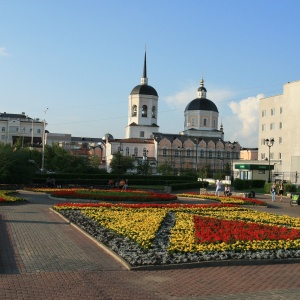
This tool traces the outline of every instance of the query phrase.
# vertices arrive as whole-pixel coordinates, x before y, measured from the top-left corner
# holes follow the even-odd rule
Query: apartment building
[[[260,101],[259,135],[259,145],[258,160],[269,160],[274,167],[274,171],[272,175],[272,179],[281,179],[293,182],[298,182],[298,174],[300,170],[300,142],[299,138],[300,132],[300,125],[298,121],[300,114],[300,81],[296,81],[292,82],[289,82],[283,85],[283,93],[269,97],[263,98]]]

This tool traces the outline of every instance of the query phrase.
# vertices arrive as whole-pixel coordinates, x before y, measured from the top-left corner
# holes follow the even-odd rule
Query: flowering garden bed
[[[236,196],[217,196],[209,194],[188,193],[183,193],[185,194],[179,194],[176,196],[183,197],[193,198],[206,199],[218,201],[224,204],[229,204],[248,205],[252,205],[267,206],[267,202],[256,199],[250,198],[243,198]]]
[[[100,241],[123,258],[132,266],[166,265],[182,263],[191,263],[220,260],[234,260],[283,259],[300,258],[300,219],[259,212],[251,209],[230,204],[219,204],[221,203],[203,205],[171,204],[155,204],[145,203],[141,204],[81,203],[63,203],[53,206],[55,210],[80,227],[96,239]]]
[[[0,204],[8,204],[15,203],[23,201],[27,201],[24,199],[19,197],[15,197],[11,195],[15,193],[15,191],[4,190],[0,190]]]
[[[45,188],[41,189],[34,189],[34,191],[45,192],[50,193],[53,197],[69,199],[95,200],[101,201],[132,202],[167,202],[177,200],[177,196],[175,195],[163,193],[157,193],[144,191],[134,190],[123,191],[117,190],[86,189],[79,188],[69,189],[54,189]]]

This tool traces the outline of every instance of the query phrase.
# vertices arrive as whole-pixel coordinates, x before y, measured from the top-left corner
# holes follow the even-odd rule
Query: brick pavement
[[[42,194],[34,195],[23,195],[31,201],[27,204],[23,204],[11,206],[0,206],[0,299],[130,299],[276,299],[299,299],[300,289],[300,263],[287,264],[244,266],[230,266],[204,267],[172,270],[130,271],[101,249],[88,238],[49,209],[55,202]],[[284,203],[274,203],[267,211],[298,216],[300,212],[299,207],[290,207],[286,198]]]

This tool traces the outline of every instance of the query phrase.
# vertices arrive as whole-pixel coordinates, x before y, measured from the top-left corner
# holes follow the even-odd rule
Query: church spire
[[[146,58],[146,51],[145,49],[144,59],[143,74],[143,75],[141,79],[141,84],[143,85],[147,85],[148,83],[147,73]]]
[[[205,87],[204,86],[204,81],[203,76],[200,82],[200,87],[198,89],[198,98],[206,98],[206,93],[207,91]]]

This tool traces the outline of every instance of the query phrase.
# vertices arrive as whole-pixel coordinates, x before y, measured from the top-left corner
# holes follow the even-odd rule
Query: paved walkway
[[[300,264],[295,263],[289,264],[242,266],[205,267],[189,269],[142,271],[129,271],[121,264],[101,249],[92,241],[49,209],[54,204],[54,200],[49,199],[46,195],[24,192],[23,197],[29,200],[28,204],[0,206],[0,299],[94,299],[224,299],[299,299],[300,289]],[[265,211],[295,216],[300,216],[300,207],[290,207],[287,198],[284,203],[276,202],[269,208],[260,208]],[[270,196],[258,195],[260,199],[265,198],[271,204]],[[200,200],[182,199],[182,202],[195,202]]]

